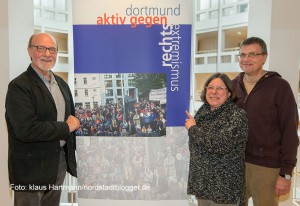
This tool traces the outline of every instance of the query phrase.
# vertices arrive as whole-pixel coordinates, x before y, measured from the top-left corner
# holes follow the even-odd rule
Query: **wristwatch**
[[[291,175],[287,174],[280,174],[280,176],[288,180],[292,179],[291,178]]]

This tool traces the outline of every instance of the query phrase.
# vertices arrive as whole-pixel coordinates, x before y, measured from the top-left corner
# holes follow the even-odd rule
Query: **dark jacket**
[[[30,65],[27,70],[9,83],[5,104],[6,110],[5,116],[7,124],[9,145],[8,156],[8,164],[10,184],[27,186],[30,185],[47,185],[52,184],[56,181],[59,163],[60,149],[60,144],[59,140],[66,140],[65,150],[67,161],[67,170],[72,176],[77,176],[76,168],[75,149],[75,134],[69,132],[69,128],[67,122],[57,122],[57,113],[55,103],[48,89],[42,80]],[[61,78],[56,75],[54,75],[65,100],[65,121],[69,115],[74,115],[75,111],[72,96],[69,88],[66,82]]]
[[[245,111],[240,110],[232,101],[228,100],[217,109],[211,111],[210,106],[206,103],[198,110],[195,116],[196,124],[188,129],[189,138],[190,160],[188,187],[188,194],[194,195],[198,198],[202,199],[211,200],[219,204],[238,204],[243,206],[245,202],[245,169],[244,165],[245,155],[245,150],[248,132],[247,119]]]
[[[233,81],[235,87],[238,95],[237,105],[241,108],[245,109],[247,113],[249,126],[249,134],[246,152],[246,162],[266,167],[275,168],[280,168],[280,174],[292,174],[292,171],[296,163],[297,148],[299,143],[297,132],[298,122],[298,114],[297,107],[293,93],[288,82],[282,78],[277,72],[267,72],[256,84],[248,96],[243,83],[244,73],[240,73]]]

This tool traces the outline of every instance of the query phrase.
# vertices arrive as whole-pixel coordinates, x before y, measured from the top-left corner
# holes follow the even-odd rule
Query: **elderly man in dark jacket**
[[[5,115],[8,129],[9,141],[8,160],[9,178],[11,186],[14,191],[14,206],[21,206],[35,205],[44,206],[59,206],[61,190],[59,189],[63,182],[67,170],[71,175],[76,176],[75,142],[74,132],[80,125],[79,120],[74,116],[75,111],[71,93],[69,87],[61,78],[54,74],[51,70],[55,64],[57,53],[57,44],[53,37],[44,33],[32,35],[29,41],[28,48],[28,52],[32,62],[26,71],[9,83],[6,99],[6,113]]]

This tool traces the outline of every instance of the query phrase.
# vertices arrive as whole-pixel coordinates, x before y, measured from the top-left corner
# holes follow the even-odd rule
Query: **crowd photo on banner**
[[[101,136],[122,137],[126,136],[133,137],[152,137],[165,136],[167,123],[166,116],[166,88],[162,88],[165,84],[165,74],[155,74],[135,75],[137,74],[127,77],[128,78],[132,77],[133,86],[129,89],[128,95],[124,94],[127,88],[121,76],[117,83],[115,91],[121,91],[118,93],[114,94],[112,89],[106,89],[114,87],[113,80],[108,80],[105,86],[105,89],[96,89],[97,94],[93,93],[93,107],[87,106],[82,103],[86,100],[80,97],[76,98],[75,106],[76,112],[76,117],[80,120],[81,126],[76,132],[77,136]],[[109,96],[115,97],[104,100],[100,103],[95,103],[95,96],[105,98]],[[77,81],[86,76],[81,74],[76,76]],[[77,85],[78,96],[82,85]],[[113,76],[111,75],[97,74],[103,76],[105,78]],[[158,75],[158,83],[154,80]],[[97,83],[91,89],[97,88]]]
[[[188,139],[187,132],[177,127],[168,127],[168,136],[161,138],[134,138],[126,137],[117,139],[108,137],[81,137],[77,139],[78,161],[78,173],[79,171],[78,185],[90,188],[79,190],[78,194],[79,198],[94,199],[137,200],[158,200],[187,199],[186,189],[187,189],[188,170],[189,160]]]

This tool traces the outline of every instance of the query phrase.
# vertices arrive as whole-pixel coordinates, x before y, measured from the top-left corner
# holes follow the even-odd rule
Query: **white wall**
[[[1,15],[0,22],[0,54],[1,72],[0,79],[1,83],[0,92],[0,114],[1,112],[0,121],[1,132],[0,145],[0,172],[1,176],[0,181],[0,195],[1,205],[9,206],[12,205],[12,193],[9,188],[7,163],[8,147],[8,142],[6,124],[4,115],[5,113],[5,98],[8,84],[10,80],[18,75],[22,72],[25,71],[30,62],[27,52],[27,43],[31,34],[33,33],[33,0],[0,0],[0,11]]]
[[[5,120],[4,115],[5,112],[4,107],[4,102],[6,90],[6,86],[9,81],[9,74],[8,47],[9,49],[8,38],[8,0],[0,1],[0,11],[1,15],[0,22],[0,46],[1,44],[0,50],[1,56],[0,54],[1,73],[0,77],[1,85],[6,85],[1,87],[0,88],[0,99],[2,100],[0,103],[0,114],[1,112],[0,121],[1,134],[0,143],[0,172],[1,176],[0,181],[0,198],[3,205],[12,205],[12,201],[10,191],[8,187],[8,183],[7,160],[7,133]]]
[[[268,47],[269,57],[264,69],[276,71],[282,75],[290,84],[297,99],[298,96],[299,65],[300,49],[300,22],[299,24],[300,15],[299,11],[300,5],[300,1],[298,0],[281,1],[277,0],[250,0],[248,32],[248,36],[258,36],[265,40]]]

